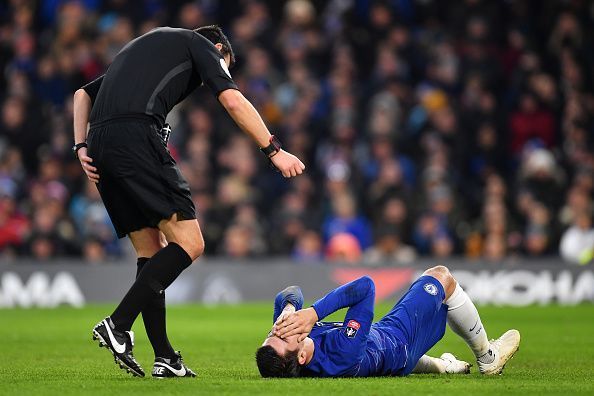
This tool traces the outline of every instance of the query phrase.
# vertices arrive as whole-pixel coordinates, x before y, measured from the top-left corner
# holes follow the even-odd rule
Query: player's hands
[[[97,172],[97,168],[92,165],[93,160],[87,154],[87,147],[83,147],[78,150],[78,157],[82,167],[89,180],[97,184],[99,180],[99,175]]]
[[[292,304],[288,303],[287,303],[283,310],[277,319],[277,320],[274,325],[273,330],[275,329],[276,325],[282,322],[286,319],[292,314],[296,311],[294,306]]]
[[[287,316],[281,321],[277,321],[273,330],[274,334],[275,335],[281,338],[286,338],[295,335],[299,335],[299,342],[306,338],[315,324],[318,320],[318,316],[314,308],[310,307],[310,308],[300,310]]]
[[[295,156],[281,149],[279,152],[272,157],[270,159],[272,163],[281,173],[285,178],[295,177],[296,176],[302,174],[306,166]]]

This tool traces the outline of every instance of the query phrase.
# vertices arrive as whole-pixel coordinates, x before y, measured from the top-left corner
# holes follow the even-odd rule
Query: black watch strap
[[[270,158],[280,151],[282,146],[281,142],[277,139],[275,135],[271,135],[269,142],[270,144],[267,146],[260,149],[268,158]]]
[[[86,142],[82,142],[82,143],[75,144],[72,148],[73,153],[76,158],[78,159],[78,152],[81,148],[85,147],[86,149],[88,146]]]

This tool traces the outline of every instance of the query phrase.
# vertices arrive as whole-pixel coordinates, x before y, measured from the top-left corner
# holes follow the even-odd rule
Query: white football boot
[[[519,348],[520,340],[520,334],[518,330],[513,329],[506,332],[496,340],[491,340],[490,343],[491,347],[487,353],[477,359],[480,374],[491,375],[501,374],[506,364],[513,356]],[[488,364],[487,361],[491,361]]]
[[[471,364],[465,361],[457,360],[455,356],[450,353],[445,353],[440,356],[440,359],[444,361],[445,373],[450,374],[469,374],[470,370]]]

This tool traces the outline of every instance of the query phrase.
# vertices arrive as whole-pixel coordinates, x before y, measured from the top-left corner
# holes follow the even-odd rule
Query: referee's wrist
[[[78,151],[83,148],[87,148],[88,146],[86,142],[86,141],[78,143],[77,143],[72,147],[72,151],[76,159],[77,158],[78,160]]]
[[[281,142],[280,141],[275,135],[271,135],[269,139],[268,145],[264,147],[259,148],[269,159],[275,156],[281,150],[282,146]]]

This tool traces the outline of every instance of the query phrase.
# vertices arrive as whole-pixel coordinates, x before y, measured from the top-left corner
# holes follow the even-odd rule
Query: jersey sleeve
[[[104,75],[101,75],[101,76],[81,87],[88,94],[91,99],[91,103],[94,104],[95,100],[100,88],[104,78]]]
[[[204,84],[208,86],[214,95],[217,96],[223,91],[229,89],[238,89],[232,78],[224,59],[222,55],[212,43],[207,39],[199,34],[194,32],[190,41],[190,51],[193,68],[201,77]]]
[[[295,310],[301,310],[303,305],[304,299],[301,290],[298,286],[289,286],[282,291],[278,293],[275,299],[273,319],[273,323],[275,323],[278,317],[287,304],[288,303],[292,304],[295,308]]]
[[[373,320],[375,293],[375,287],[372,278],[365,276],[346,284],[334,290],[321,299],[314,303],[313,307],[318,315],[319,321],[332,313],[340,309],[347,307],[349,308],[346,314],[343,324],[343,332],[346,338],[366,338],[371,326]]]
[[[373,319],[373,308],[375,292],[375,286],[372,279],[366,275],[360,278],[337,288],[313,304],[313,307],[318,315],[319,321],[336,311],[348,307],[347,318],[353,315],[364,316],[371,322]]]
[[[341,329],[330,333],[326,339],[326,349],[328,358],[331,362],[325,370],[339,376],[356,375],[360,363],[363,359],[374,314],[375,286],[371,278],[365,276],[336,289],[313,305],[320,319],[341,308],[349,307]]]

